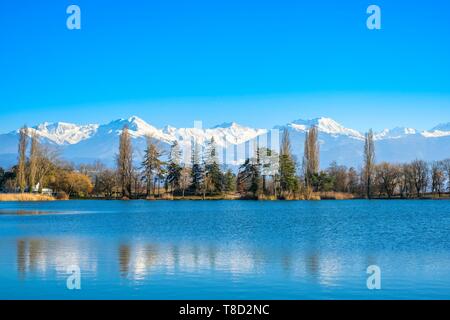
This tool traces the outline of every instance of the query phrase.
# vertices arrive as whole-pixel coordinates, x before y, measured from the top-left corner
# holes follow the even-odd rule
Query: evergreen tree
[[[286,193],[290,195],[298,189],[298,181],[296,175],[296,165],[292,155],[291,148],[290,139],[288,131],[284,130],[282,141],[281,150],[280,154],[279,175],[281,191]]]
[[[246,195],[251,194],[254,198],[258,197],[261,193],[262,189],[262,181],[261,177],[260,168],[256,158],[246,159],[245,163],[240,166],[237,181],[238,186],[238,190],[241,194]]]
[[[325,192],[332,191],[335,183],[335,178],[323,171],[319,172],[321,173],[315,173],[310,176],[310,178],[311,186],[317,191],[323,191]]]
[[[224,176],[224,191],[227,192],[234,192],[236,189],[236,177],[231,170],[232,169],[228,169]]]
[[[207,191],[211,194],[218,193],[222,192],[223,188],[223,176],[222,172],[218,163],[218,158],[216,146],[214,138],[210,138],[212,139],[208,143],[206,152],[205,167],[205,177],[206,187]]]
[[[181,153],[179,145],[177,141],[172,144],[168,162],[166,182],[170,187],[172,194],[176,190],[180,188],[180,181],[182,172],[182,168],[180,164],[181,162]]]
[[[192,148],[192,152],[191,161],[192,165],[191,174],[191,189],[194,194],[199,194],[204,192],[204,169],[201,162],[200,157],[200,148],[196,141],[195,143],[194,141]]]

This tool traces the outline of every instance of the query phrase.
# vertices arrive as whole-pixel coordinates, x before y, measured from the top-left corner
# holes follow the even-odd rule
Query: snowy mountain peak
[[[374,134],[374,140],[392,139],[396,139],[403,138],[409,135],[414,135],[418,133],[416,129],[412,128],[401,127],[397,127],[393,129],[384,129],[383,131]]]
[[[429,131],[425,131],[421,133],[424,137],[431,138],[437,138],[441,137],[450,136],[450,123],[442,123],[444,124],[440,124]]]
[[[239,144],[253,139],[260,135],[267,133],[267,129],[256,129],[240,125],[235,122],[226,123],[211,129],[204,130],[207,136],[214,137],[216,141],[225,140],[233,144]]]
[[[156,128],[137,116],[133,116],[127,119],[120,119],[113,121],[106,125],[100,126],[100,130],[105,133],[119,135],[122,131],[125,126],[127,126],[129,130],[131,137],[136,138],[140,137],[151,136],[156,139],[162,140],[166,142],[169,142],[173,140],[171,136],[162,130]]]
[[[42,138],[46,138],[54,143],[61,145],[68,144],[76,144],[81,141],[90,138],[97,130],[99,126],[97,124],[79,125],[68,123],[62,122],[58,122],[54,123],[44,122],[34,127],[29,129],[30,134],[34,133],[38,136]]]
[[[320,132],[332,135],[343,135],[351,137],[357,139],[364,139],[364,137],[361,133],[357,131],[352,129],[346,128],[334,120],[330,118],[325,117],[315,118],[316,119],[304,120],[300,119],[294,121],[290,124],[287,125],[295,130],[300,131],[306,131],[313,127],[317,127]]]
[[[148,126],[147,122],[137,116],[131,116],[131,117],[127,119],[127,122],[137,127],[143,127]]]
[[[143,135],[158,131],[157,129],[146,122],[140,118],[135,116],[134,116],[132,117],[131,117],[127,120],[130,131],[134,131],[137,133],[135,134]]]
[[[210,129],[191,128],[165,129],[165,132],[169,134],[173,140],[188,141],[193,140],[200,144],[204,144],[213,138],[218,146],[225,146],[225,142],[232,144],[240,144],[255,138],[258,136],[267,132],[265,129],[255,129],[242,126],[234,122],[230,123],[225,123],[214,127]]]

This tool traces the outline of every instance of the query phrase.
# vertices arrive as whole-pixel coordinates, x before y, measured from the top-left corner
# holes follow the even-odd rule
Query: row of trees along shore
[[[450,159],[429,163],[418,159],[409,163],[397,164],[384,162],[376,163],[373,130],[366,134],[361,168],[348,168],[333,162],[326,170],[320,170],[320,156],[319,133],[317,127],[312,127],[305,135],[303,159],[296,159],[291,150],[291,141],[287,130],[283,131],[279,153],[266,148],[260,148],[240,166],[236,173],[219,163],[219,157],[214,139],[209,140],[204,148],[194,142],[192,149],[190,164],[182,164],[180,147],[176,140],[171,146],[170,151],[166,154],[155,139],[147,136],[147,146],[141,164],[136,167],[130,133],[125,125],[121,134],[115,169],[109,168],[99,162],[93,164],[76,166],[60,159],[56,150],[40,143],[38,137],[30,130],[24,127],[19,131],[18,162],[11,170],[0,169],[0,188],[1,192],[20,193],[51,193],[59,198],[144,199],[170,199],[174,198],[203,199],[281,199],[291,200],[371,198],[448,198],[450,193]]]

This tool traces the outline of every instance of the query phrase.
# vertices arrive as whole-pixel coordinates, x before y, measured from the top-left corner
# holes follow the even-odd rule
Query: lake
[[[376,201],[352,200],[348,201],[273,201],[62,201],[39,203],[0,203],[0,299],[394,299],[450,299],[450,201]],[[66,283],[68,266],[79,266],[81,274],[81,290],[68,290]],[[381,274],[381,290],[367,289],[367,268],[372,265],[380,266]]]

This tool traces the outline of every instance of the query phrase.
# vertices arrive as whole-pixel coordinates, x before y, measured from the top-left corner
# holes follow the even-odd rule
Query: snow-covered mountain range
[[[43,123],[31,128],[30,132],[36,133],[40,138],[42,143],[51,145],[59,149],[62,158],[75,163],[91,163],[97,159],[108,165],[113,165],[118,148],[118,137],[124,125],[128,125],[133,142],[136,157],[139,161],[145,149],[147,136],[151,135],[154,139],[159,141],[162,148],[167,149],[176,140],[183,146],[194,141],[204,146],[207,140],[214,138],[218,146],[229,149],[248,148],[257,139],[267,138],[275,130],[283,130],[287,128],[290,133],[293,152],[300,160],[302,155],[305,132],[312,126],[318,126],[321,149],[321,167],[327,167],[332,161],[336,161],[340,164],[356,167],[361,167],[364,141],[364,133],[343,126],[332,119],[323,117],[310,120],[296,120],[287,124],[275,126],[271,129],[245,127],[236,123],[226,123],[210,128],[205,129],[200,127],[186,128],[177,128],[169,126],[162,128],[157,128],[138,117],[134,116],[128,119],[119,119],[103,125],[96,124],[80,125],[61,122],[53,123]],[[421,131],[411,128],[400,128],[388,129],[375,133],[375,141],[377,161],[403,162],[412,160],[417,158],[429,161],[450,158],[450,123],[439,125],[427,131]],[[0,135],[0,167],[11,167],[16,161],[18,130]]]

